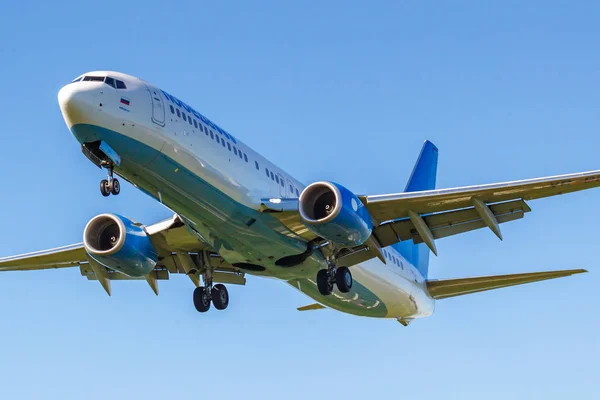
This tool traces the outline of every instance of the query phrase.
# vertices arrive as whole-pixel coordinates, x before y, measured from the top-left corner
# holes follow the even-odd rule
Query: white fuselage
[[[117,89],[100,82],[77,82],[65,86],[59,94],[59,100],[65,121],[70,129],[79,126],[99,127],[106,131],[115,132],[140,146],[140,158],[135,158],[138,168],[150,177],[141,182],[132,175],[127,175],[126,179],[163,203],[207,236],[207,241],[210,245],[211,227],[222,223],[223,228],[215,235],[234,244],[232,249],[226,246],[214,249],[229,263],[241,262],[255,255],[252,250],[264,254],[270,246],[274,254],[281,255],[298,252],[304,240],[282,225],[266,221],[264,226],[275,226],[274,231],[264,238],[264,247],[239,252],[235,247],[256,246],[256,236],[262,232],[256,231],[246,239],[240,235],[235,220],[237,212],[230,207],[223,210],[219,202],[193,196],[188,187],[183,187],[163,170],[153,170],[154,157],[160,156],[173,161],[173,167],[168,174],[190,173],[220,193],[211,193],[209,197],[217,199],[224,195],[239,209],[261,211],[261,199],[298,197],[305,185],[174,97],[135,77],[115,72],[96,71],[84,75],[108,75],[126,82],[127,89]],[[385,315],[371,315],[366,304],[365,312],[347,311],[343,303],[352,300],[336,291],[326,299],[313,290],[304,290],[303,285],[314,285],[314,277],[317,269],[323,266],[319,258],[313,258],[311,266],[281,271],[271,265],[258,275],[283,279],[322,303],[334,308],[360,315],[389,317],[405,320],[431,315],[435,302],[427,292],[425,278],[393,248],[386,248],[384,252],[388,263],[384,264],[376,258],[351,267],[354,280],[374,295],[377,302],[385,303]],[[122,158],[132,160],[131,153],[125,152]],[[122,175],[117,167],[116,172]]]

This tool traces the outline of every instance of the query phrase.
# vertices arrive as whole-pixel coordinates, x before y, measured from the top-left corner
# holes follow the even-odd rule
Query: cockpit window
[[[111,77],[95,76],[81,76],[72,81],[72,83],[82,81],[99,82],[103,82],[112,87],[116,89],[125,89],[127,88],[124,82],[120,80],[115,79]]]
[[[104,82],[105,78],[106,77],[90,76],[85,76],[83,79],[83,81],[89,81],[100,82]]]
[[[110,86],[114,88],[116,88],[115,84],[115,80],[114,79],[110,77],[106,77],[105,81],[104,82]]]

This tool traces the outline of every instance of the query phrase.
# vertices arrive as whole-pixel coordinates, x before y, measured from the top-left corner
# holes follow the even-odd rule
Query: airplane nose
[[[85,92],[73,84],[69,84],[60,89],[58,96],[58,100],[60,108],[66,123],[70,127],[76,123],[84,119],[87,106],[85,100],[86,96]]]
[[[59,91],[58,96],[58,100],[60,107],[63,111],[73,105],[77,102],[76,96],[76,92],[77,93],[72,84],[70,84],[65,86]]]

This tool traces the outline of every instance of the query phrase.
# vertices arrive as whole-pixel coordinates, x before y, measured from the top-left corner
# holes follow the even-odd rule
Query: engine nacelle
[[[121,216],[112,214],[102,214],[93,218],[87,225],[84,231],[83,240],[84,246],[88,254],[95,260],[106,267],[132,277],[141,277],[146,275],[154,269],[157,263],[158,255],[143,226]]]
[[[372,232],[373,224],[371,217],[366,208],[354,193],[337,183],[321,181],[313,183],[304,189],[299,198],[299,213],[304,223],[311,232],[330,241],[347,246],[356,246],[365,243],[369,238]]]

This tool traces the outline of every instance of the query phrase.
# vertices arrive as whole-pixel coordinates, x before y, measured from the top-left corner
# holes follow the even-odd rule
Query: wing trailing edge
[[[436,300],[501,288],[557,278],[588,272],[583,269],[577,269],[573,270],[568,270],[502,275],[466,278],[443,280],[433,280],[427,281],[427,288],[431,296]]]

